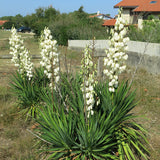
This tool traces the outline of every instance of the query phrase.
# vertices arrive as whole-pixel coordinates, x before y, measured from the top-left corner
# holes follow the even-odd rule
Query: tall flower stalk
[[[9,40],[10,48],[10,54],[12,55],[12,59],[11,61],[16,65],[14,66],[18,67],[18,71],[22,76],[26,75],[30,81],[30,79],[31,79],[33,75],[32,73],[33,67],[33,63],[31,63],[31,59],[29,53],[29,52],[24,46],[23,40],[22,40],[21,36],[17,34],[16,29],[13,27],[11,30],[11,36]]]
[[[106,50],[106,55],[107,55],[104,59],[104,66],[106,66],[105,70],[104,68],[104,73],[109,79],[109,90],[110,92],[114,92],[118,85],[118,75],[123,72],[126,68],[126,64],[125,63],[128,58],[128,56],[126,53],[126,52],[128,49],[127,42],[129,41],[129,37],[125,37],[127,32],[127,30],[125,26],[125,21],[122,17],[121,15],[121,11],[120,9],[116,22],[114,30],[111,31],[112,37],[110,40],[109,49]]]
[[[94,92],[95,78],[94,66],[93,64],[91,54],[90,56],[91,51],[88,46],[87,46],[84,51],[84,56],[81,62],[81,74],[83,81],[82,86],[81,84],[81,89],[83,93],[84,101],[84,108],[85,116],[88,117],[89,117],[90,113],[92,115],[94,114],[93,107],[93,106],[95,102],[94,98],[95,90]]]
[[[53,88],[53,87],[56,88],[55,83],[58,83],[60,78],[59,73],[60,68],[59,67],[59,53],[57,53],[57,41],[52,39],[51,31],[46,27],[44,30],[44,31],[41,36],[41,43],[40,41],[41,53],[42,59],[40,63],[44,68],[44,72],[48,78],[49,78],[51,83],[50,82],[50,87]]]

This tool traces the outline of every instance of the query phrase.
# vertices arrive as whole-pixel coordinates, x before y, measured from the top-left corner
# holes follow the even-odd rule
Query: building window
[[[157,1],[152,1],[149,3],[153,4],[158,2]]]

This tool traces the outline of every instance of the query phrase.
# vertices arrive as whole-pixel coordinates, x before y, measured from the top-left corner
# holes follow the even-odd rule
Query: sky
[[[113,17],[118,13],[117,9],[114,9],[113,6],[121,1],[122,0],[0,0],[0,17],[7,16],[14,16],[18,14],[22,14],[20,15],[25,16],[28,14],[36,13],[35,12],[35,10],[40,7],[47,7],[51,5],[55,8],[55,9],[60,11],[60,13],[68,13],[77,10],[82,6],[84,7],[84,11],[88,13],[94,13],[98,11],[101,11],[99,12],[105,14],[109,14]]]

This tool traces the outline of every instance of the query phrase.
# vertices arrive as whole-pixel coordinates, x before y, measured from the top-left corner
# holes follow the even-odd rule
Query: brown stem
[[[68,76],[68,71],[67,58],[67,47],[65,47],[65,68]]]
[[[85,86],[86,79],[85,72],[83,76],[84,76],[83,88],[84,86],[84,110],[86,125],[87,123],[87,115],[86,102],[86,84]],[[85,56],[84,59],[84,68],[86,68],[85,60]],[[87,49],[88,49],[88,48],[87,47]]]
[[[95,37],[93,37],[92,48],[92,60],[93,60],[95,52]]]
[[[85,74],[84,77],[84,83],[83,81],[84,85],[83,83],[84,87],[84,108],[85,120],[87,124],[87,116],[86,103],[86,92],[85,79]]]
[[[50,64],[51,62],[51,71],[52,75],[51,80],[51,86],[52,84],[51,88],[52,100],[53,108],[53,112],[54,110],[54,100],[53,91],[54,83],[53,85],[54,75],[54,70],[53,63],[53,59],[52,57]]]

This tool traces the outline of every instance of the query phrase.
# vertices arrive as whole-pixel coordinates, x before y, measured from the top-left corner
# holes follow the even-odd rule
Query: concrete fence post
[[[104,57],[98,57],[98,62],[97,69],[98,73],[97,73],[99,78],[102,77],[103,77],[103,61]]]

